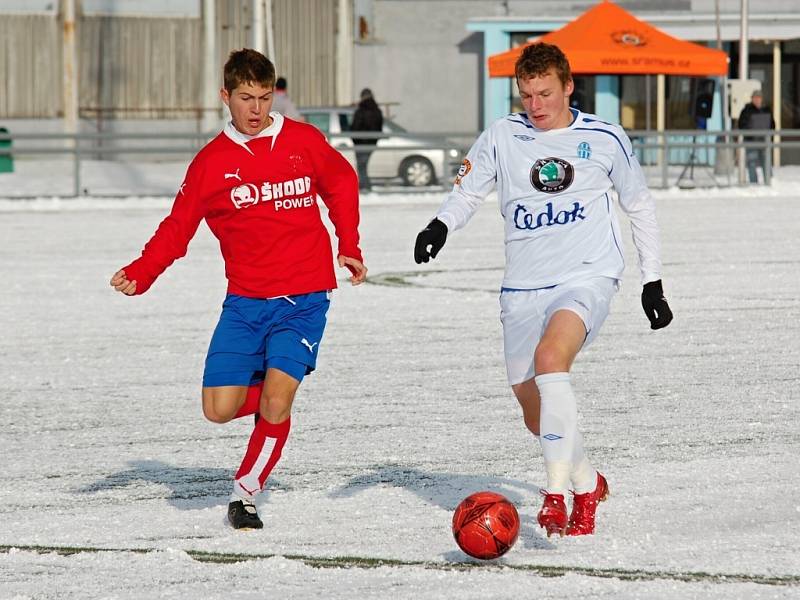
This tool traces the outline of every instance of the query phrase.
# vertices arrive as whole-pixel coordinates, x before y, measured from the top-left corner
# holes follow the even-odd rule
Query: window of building
[[[627,130],[648,130],[656,128],[657,92],[657,80],[655,75],[625,75],[620,77],[620,115],[621,125]]]
[[[596,80],[595,76],[580,76],[574,75],[573,80],[575,86],[574,91],[570,99],[570,106],[587,113],[595,113],[595,100]]]
[[[690,103],[691,97],[691,80],[689,77],[675,76],[666,76],[666,83],[665,114],[665,127],[667,130],[686,129],[695,129],[696,125],[692,116]]]
[[[782,46],[781,85],[781,122],[782,128],[793,129],[800,129],[800,39],[783,41]]]

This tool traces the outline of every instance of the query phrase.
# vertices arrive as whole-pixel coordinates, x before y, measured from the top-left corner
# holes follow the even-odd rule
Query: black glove
[[[414,259],[417,264],[426,263],[431,259],[435,258],[444,245],[447,237],[448,230],[446,225],[435,217],[417,236],[414,249]],[[430,245],[430,251],[427,249]]]
[[[642,291],[641,300],[644,311],[651,324],[651,329],[656,330],[667,326],[673,320],[673,315],[663,294],[662,284],[661,280],[645,283]]]

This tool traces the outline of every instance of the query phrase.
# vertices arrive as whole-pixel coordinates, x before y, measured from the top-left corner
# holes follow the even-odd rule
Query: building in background
[[[108,131],[142,126],[141,121],[170,120],[170,129],[198,130],[210,113],[215,124],[224,117],[218,95],[222,66],[231,50],[254,46],[254,0],[0,0],[0,122],[11,123],[16,131],[30,127],[59,130],[58,121],[64,117],[63,35],[66,4],[74,6],[75,14],[78,112],[82,131]],[[352,47],[350,28],[341,28],[337,21],[341,6],[349,6],[351,0],[262,0],[261,7],[270,6],[268,17],[260,22],[265,29],[269,21],[273,34],[260,39],[268,40],[278,71],[292,82],[294,100],[301,105],[334,104],[353,101],[349,94],[337,90],[337,81],[349,79],[336,73],[339,64],[351,70],[349,61],[341,59],[341,47]],[[213,38],[211,76],[206,76],[204,66],[209,37]],[[204,29],[204,14],[213,13],[211,34]]]
[[[170,120],[171,126],[197,130],[208,111],[222,119],[219,103],[207,91],[221,84],[203,73],[208,40],[213,33],[213,70],[218,75],[229,50],[259,44],[274,60],[280,73],[292,81],[293,95],[298,106],[343,105],[354,103],[360,88],[373,88],[387,114],[412,132],[475,132],[518,105],[512,79],[488,79],[487,57],[560,27],[595,5],[596,1],[500,0],[0,0],[0,126],[12,120],[37,120],[37,128],[49,120],[54,131],[63,115],[62,13],[66,2],[76,6],[78,112],[83,130],[109,130],[145,120]],[[776,106],[776,121],[783,129],[800,128],[800,16],[796,0],[749,0],[749,77],[761,80],[766,105]],[[676,37],[717,47],[715,8],[719,4],[721,44],[731,59],[729,77],[738,75],[741,0],[620,0],[618,4],[638,17]],[[585,110],[596,111],[631,128],[646,129],[655,80],[642,76],[605,76],[578,77],[576,99]],[[691,92],[690,78],[668,77],[666,129],[694,127],[688,109]],[[210,33],[203,25],[205,14],[214,14]]]

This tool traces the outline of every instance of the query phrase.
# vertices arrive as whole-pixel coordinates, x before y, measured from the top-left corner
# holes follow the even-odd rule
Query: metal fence
[[[186,167],[194,155],[212,137],[202,133],[82,133],[77,135],[45,133],[0,132],[0,197],[7,198],[101,196],[172,196],[180,185]],[[757,170],[759,184],[770,185],[775,152],[800,151],[800,130],[782,130],[714,132],[683,130],[660,133],[650,131],[629,131],[634,151],[643,167],[649,184],[653,188],[688,187],[724,187],[748,184],[749,162],[762,161]],[[442,190],[450,187],[461,160],[478,135],[474,132],[425,134],[413,133],[372,134],[349,132],[347,138],[364,137],[382,139],[399,138],[406,142],[401,146],[353,146],[339,149],[352,159],[359,152],[389,153],[411,156],[437,150],[442,150],[444,165],[435,184],[419,188],[404,185],[398,177],[382,181],[374,188],[376,192],[421,191]]]

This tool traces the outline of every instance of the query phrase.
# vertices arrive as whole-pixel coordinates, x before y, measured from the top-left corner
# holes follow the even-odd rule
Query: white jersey
[[[616,189],[620,205],[630,218],[634,243],[638,252],[642,283],[660,279],[661,262],[654,201],[647,187],[642,169],[632,151],[631,142],[621,127],[602,121],[598,117],[571,109],[573,120],[568,127],[544,131],[535,128],[524,113],[511,114],[494,122],[478,139],[467,154],[453,188],[436,215],[451,233],[465,226],[487,195],[496,187],[501,214],[505,222],[505,243],[506,265],[503,287],[509,289],[537,289],[591,277],[603,276],[620,279],[624,268],[619,222],[612,204],[611,189]]]

